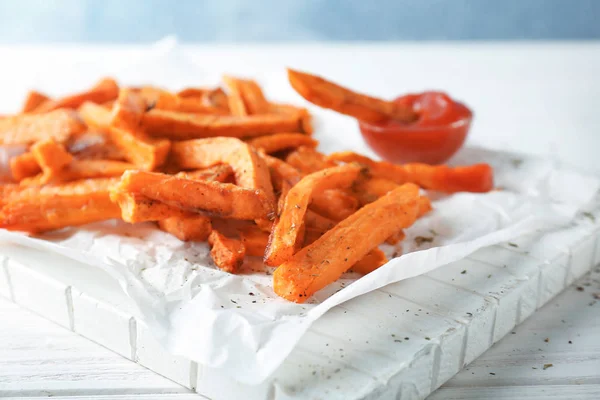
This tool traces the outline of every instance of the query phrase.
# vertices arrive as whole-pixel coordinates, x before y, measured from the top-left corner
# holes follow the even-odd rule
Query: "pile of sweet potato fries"
[[[421,164],[393,165],[348,152],[325,155],[316,150],[318,143],[312,136],[311,117],[306,109],[268,101],[256,81],[226,76],[223,88],[188,88],[176,93],[153,87],[121,87],[112,79],[103,79],[87,91],[53,99],[34,91],[29,93],[21,113],[0,118],[0,146],[27,145],[28,151],[9,160],[13,182],[1,185],[0,227],[34,234],[111,219],[121,219],[130,223],[153,221],[161,229],[184,241],[208,241],[215,266],[230,273],[239,272],[246,256],[263,257],[266,265],[275,266],[274,287],[277,294],[291,301],[302,302],[349,270],[367,274],[388,261],[378,246],[384,242],[396,243],[403,239],[403,231],[431,209],[430,201],[418,188],[450,192],[465,191],[482,192],[492,189],[492,169],[484,164],[454,168]],[[360,115],[374,115],[370,101],[328,88],[318,80],[320,101]],[[316,77],[289,71],[294,88],[302,86],[307,98]]]

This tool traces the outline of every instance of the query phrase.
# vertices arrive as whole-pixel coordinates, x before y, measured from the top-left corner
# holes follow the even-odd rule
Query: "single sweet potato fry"
[[[304,225],[306,211],[313,197],[313,193],[319,193],[328,189],[350,187],[358,177],[361,169],[358,165],[347,164],[345,165],[326,169],[307,176],[291,188],[285,197],[283,209],[277,219],[270,238],[269,245],[265,254],[265,264],[273,266],[279,265],[292,257],[297,240],[299,231]]]
[[[224,112],[228,114],[230,113],[229,106],[228,101],[229,103],[228,97],[222,88],[217,88],[206,91],[202,97],[202,103],[207,106],[215,107],[220,109]]]
[[[275,153],[279,151],[296,148],[302,146],[310,148],[314,148],[318,145],[318,141],[302,133],[277,133],[277,134],[255,138],[248,141],[248,143],[257,149],[265,153],[270,154]]]
[[[56,180],[65,182],[82,179],[122,176],[121,175],[126,171],[136,169],[136,166],[126,162],[107,160],[81,160],[75,159],[57,174]]]
[[[377,122],[392,119],[408,123],[417,120],[418,116],[412,109],[391,101],[387,101],[354,92],[317,76],[288,69],[288,78],[292,87],[303,97],[310,102],[325,108],[331,109],[340,113],[348,115],[360,120],[368,122]]]
[[[27,96],[23,105],[21,112],[24,113],[28,113],[33,112],[40,106],[44,103],[50,100],[50,98],[43,94],[39,92],[35,91],[30,91]]]
[[[400,229],[411,225],[417,217],[419,188],[413,184],[405,184],[359,210],[327,232],[312,244],[302,249],[277,268],[273,276],[274,289],[277,294],[291,301],[302,303],[319,290],[333,282],[392,234]]]
[[[355,272],[365,275],[375,270],[381,266],[388,262],[388,260],[383,251],[378,248],[375,248],[360,260],[353,265],[351,269]]]
[[[10,184],[0,186],[0,197],[3,202],[14,202],[29,198],[35,198],[41,196],[60,196],[83,195],[88,193],[107,192],[118,183],[118,179],[114,178],[102,178],[98,179],[89,179],[57,184],[49,184],[42,187],[38,186],[30,186]]]
[[[449,167],[445,165],[433,165],[414,163],[410,164],[398,165],[383,161],[375,161],[352,152],[339,152],[328,155],[328,160],[347,162],[357,162],[366,166],[372,176],[387,179],[399,184],[410,182],[414,183],[425,189],[435,190],[449,193],[460,192],[487,192],[493,189],[493,169],[487,164],[477,164],[469,166]]]
[[[246,250],[246,255],[252,256],[263,257],[268,243],[269,237],[269,233],[262,230],[257,226],[253,226],[251,227],[245,228],[240,231],[241,240]]]
[[[173,143],[170,158],[171,162],[183,169],[207,168],[219,164],[229,164],[234,172],[236,184],[247,189],[258,189],[267,197],[263,200],[273,206],[275,201],[268,168],[266,163],[252,147],[238,139],[221,137],[217,138],[198,139]]]
[[[118,95],[119,89],[118,85],[115,80],[108,78],[104,78],[87,91],[48,101],[36,108],[35,112],[39,113],[43,113],[62,108],[72,109],[76,109],[86,102],[90,102],[100,104],[116,99]]]
[[[150,221],[160,221],[172,217],[185,217],[190,213],[179,208],[171,206],[156,200],[154,200],[140,194],[116,191],[112,191],[110,195],[111,200],[117,204],[121,210],[121,218],[125,221],[131,223],[136,223]]]
[[[185,88],[177,92],[177,96],[183,98],[201,98],[211,89],[192,87],[188,87],[190,88]]]
[[[216,266],[222,270],[231,273],[237,272],[243,263],[246,251],[243,242],[237,239],[227,237],[218,231],[213,229],[208,238],[208,241],[211,247],[211,255]]]
[[[120,208],[110,200],[108,191],[103,191],[72,195],[43,195],[20,198],[4,205],[0,211],[0,228],[37,233],[58,229],[70,226],[76,226],[108,219],[119,218],[120,214]]]
[[[18,182],[26,178],[34,176],[37,174],[42,172],[41,168],[37,162],[35,158],[31,152],[27,152],[15,157],[10,159],[10,167],[12,176],[14,180]]]
[[[173,235],[183,241],[206,241],[208,238],[212,230],[211,220],[207,216],[194,213],[187,213],[184,215],[170,217],[159,221],[158,224],[160,229]]]
[[[274,212],[273,206],[263,201],[265,197],[261,190],[247,189],[231,184],[184,179],[164,174],[139,171],[128,171],[123,174],[120,183],[116,189],[121,191],[142,194],[152,199],[158,200],[173,206],[192,211],[204,211],[212,215],[235,219],[243,219],[252,220],[260,218],[269,218]]]
[[[204,115],[154,109],[144,114],[142,121],[142,126],[150,135],[165,137],[175,140],[182,140],[220,136],[233,137],[250,137],[281,132],[299,132],[301,128],[301,122],[298,116],[278,115],[267,114],[263,115],[255,115],[242,117],[229,115]]]
[[[68,110],[58,110],[44,114],[22,114],[10,117],[0,119],[0,145],[17,144],[31,144],[40,140],[52,139],[60,143],[64,142],[72,136],[81,133],[85,130],[85,126],[77,117],[75,112]]]
[[[326,190],[314,195],[309,208],[310,209],[334,221],[341,221],[357,211],[360,206],[359,201],[353,196],[344,191],[336,189]]]
[[[286,162],[294,167],[303,174],[308,174],[322,170],[331,167],[335,166],[335,163],[328,161],[325,155],[324,155],[313,148],[301,146],[289,154],[286,158]]]

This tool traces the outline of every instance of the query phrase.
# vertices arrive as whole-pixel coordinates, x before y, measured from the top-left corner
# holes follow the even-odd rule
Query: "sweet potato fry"
[[[172,217],[185,217],[190,213],[183,210],[149,198],[140,194],[116,191],[112,191],[110,195],[111,200],[119,206],[121,210],[121,218],[125,221],[131,223],[136,223],[150,221],[160,221]]]
[[[275,153],[279,151],[296,148],[302,146],[310,148],[314,148],[318,145],[318,141],[302,133],[280,133],[272,135],[259,137],[249,140],[248,143],[257,149],[265,153],[270,154]]]
[[[469,166],[451,167],[443,165],[436,166],[418,163],[398,165],[382,161],[375,161],[352,152],[340,152],[329,155],[328,160],[347,162],[357,162],[366,166],[374,177],[387,179],[399,184],[410,182],[414,183],[426,189],[435,190],[449,193],[460,192],[487,192],[493,188],[493,169],[487,164],[478,164]]]
[[[4,185],[0,185],[0,197],[3,202],[14,202],[30,198],[34,198],[40,196],[60,196],[83,195],[89,193],[104,192],[108,192],[112,187],[118,183],[118,179],[114,178],[101,178],[99,179],[89,179],[57,184],[49,184],[43,187],[35,186],[28,186],[12,184]]]
[[[33,112],[40,106],[44,103],[50,100],[50,98],[43,94],[39,92],[35,91],[30,91],[27,96],[23,105],[21,112],[24,113],[28,113]]]
[[[240,234],[242,242],[246,250],[246,255],[252,256],[263,257],[268,243],[269,237],[269,233],[265,232],[258,227],[254,226],[241,230]]]
[[[250,115],[257,114],[269,113],[269,105],[258,83],[253,80],[241,79],[237,79],[238,85],[245,108],[246,112]]]
[[[328,161],[325,155],[310,147],[301,146],[289,154],[286,158],[286,162],[294,167],[303,174],[308,174],[322,170],[331,167],[335,166],[335,163]]]
[[[320,193],[314,195],[311,203],[309,207],[312,210],[334,221],[341,221],[357,211],[360,205],[358,200],[351,195],[341,190],[335,189],[330,190],[326,190]]]
[[[22,114],[10,117],[0,119],[0,145],[15,144],[31,144],[39,140],[52,139],[58,142],[64,142],[73,135],[81,133],[85,130],[85,125],[80,122],[75,112],[68,110],[58,110],[45,114]]]
[[[89,101],[90,102],[100,104],[116,99],[118,95],[119,88],[115,80],[108,78],[104,78],[93,87],[87,91],[48,101],[36,108],[35,112],[43,113],[62,108],[72,109],[76,109],[84,103]]]
[[[170,205],[191,211],[204,211],[213,215],[236,219],[243,219],[252,220],[260,218],[269,218],[274,212],[273,207],[264,202],[264,194],[259,190],[246,189],[232,184],[184,179],[164,174],[139,171],[128,171],[123,174],[120,183],[116,189],[123,192],[140,193],[152,199],[158,200]]]
[[[173,143],[170,158],[171,162],[183,169],[206,168],[222,163],[230,165],[234,172],[236,184],[249,189],[259,189],[265,196],[264,201],[273,206],[275,201],[268,168],[265,162],[252,147],[236,138],[229,138],[221,137],[215,138],[199,139]]]
[[[201,98],[210,90],[205,88],[189,87],[190,88],[185,88],[177,92],[177,96],[183,98]]]
[[[35,158],[31,152],[28,152],[15,157],[10,159],[10,167],[12,176],[14,180],[18,182],[26,178],[34,176],[37,174],[42,172],[41,168],[35,159]]]
[[[120,214],[120,208],[110,200],[108,191],[101,191],[70,195],[42,195],[22,198],[5,204],[0,211],[0,228],[37,233],[58,229],[70,226],[76,226],[108,219],[118,218]]]
[[[317,76],[288,69],[288,78],[292,87],[303,97],[310,102],[325,108],[331,109],[340,113],[348,115],[360,120],[368,122],[377,122],[392,119],[404,122],[411,122],[417,119],[418,115],[411,109],[391,101],[387,101],[354,92]]]
[[[193,171],[181,172],[177,173],[176,176],[182,178],[194,180],[202,180],[219,182],[224,183],[233,183],[229,182],[232,177],[234,173],[230,165],[226,164],[220,164],[215,166],[203,169]]]
[[[365,275],[375,270],[381,266],[388,262],[388,260],[383,251],[378,248],[374,248],[366,255],[360,260],[353,265],[351,269],[355,272]]]
[[[153,87],[143,87],[139,94],[145,101],[149,108],[187,113],[202,114],[225,114],[221,108],[204,105],[202,99],[191,97],[183,98],[164,90]]]
[[[411,225],[417,217],[418,207],[417,200],[420,188],[413,184],[405,184],[382,197],[376,201],[367,205],[337,225],[312,244],[304,248],[277,268],[273,276],[274,289],[277,294],[291,301],[302,303],[312,296],[316,292],[333,282],[392,234],[400,229]]]
[[[100,105],[90,102],[84,102],[78,109],[79,115],[86,125],[95,128],[105,128],[110,126],[113,117],[110,110]]]
[[[240,80],[226,75],[222,77],[222,79],[228,91],[228,105],[231,115],[236,116],[244,116],[249,115],[246,105],[242,96],[242,89]]]
[[[290,189],[285,199],[284,207],[277,219],[270,238],[269,245],[265,254],[265,264],[273,266],[277,266],[289,259],[294,253],[294,245],[296,244],[300,228],[304,226],[304,218],[308,207],[313,197],[313,193],[318,193],[328,189],[349,187],[358,177],[360,172],[360,166],[347,164],[342,166],[326,169],[307,176]]]
[[[169,217],[158,222],[160,229],[173,235],[183,241],[206,241],[208,238],[212,230],[211,220],[207,216],[194,213],[186,213],[185,215]]]
[[[304,238],[302,248],[310,245],[319,239],[325,232],[321,230],[318,229],[306,228],[304,234]]]
[[[218,231],[213,229],[208,238],[208,241],[211,247],[211,255],[217,267],[224,271],[232,273],[236,273],[243,263],[244,257],[246,252],[243,242],[237,239],[227,237]]]
[[[110,160],[79,160],[75,159],[56,175],[56,180],[64,182],[83,179],[121,176],[126,171],[136,169],[136,167],[130,163]]]
[[[242,117],[226,115],[202,115],[154,109],[144,114],[142,121],[142,126],[150,135],[166,137],[175,140],[182,140],[220,136],[233,137],[250,137],[281,132],[299,132],[301,128],[301,121],[297,116],[277,115],[257,115]]]

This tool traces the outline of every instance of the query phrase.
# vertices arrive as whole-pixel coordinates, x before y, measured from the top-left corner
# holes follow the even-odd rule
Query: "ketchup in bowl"
[[[376,123],[359,121],[360,130],[367,144],[382,158],[393,163],[406,163],[417,162],[431,164],[439,164],[445,162],[460,149],[465,140],[470,127],[473,116],[472,111],[463,104],[455,101],[443,92],[426,92],[418,94],[410,94],[397,98],[395,102],[413,110],[419,116],[414,122],[408,123],[391,120]]]

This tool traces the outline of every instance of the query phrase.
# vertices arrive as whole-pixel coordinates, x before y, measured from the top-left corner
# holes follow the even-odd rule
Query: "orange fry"
[[[319,193],[328,189],[349,187],[358,177],[360,172],[360,166],[347,164],[345,165],[326,169],[307,176],[290,189],[285,198],[283,209],[277,219],[271,234],[269,245],[265,257],[265,264],[273,266],[277,266],[292,257],[300,229],[304,226],[304,220],[307,208],[313,197],[313,193]]]
[[[243,117],[224,115],[202,115],[154,109],[144,114],[142,121],[142,126],[150,135],[167,137],[174,140],[181,140],[221,136],[232,137],[250,137],[281,132],[296,132],[301,131],[300,120],[297,116],[277,115],[256,115]]]
[[[308,209],[305,215],[305,222],[307,229],[311,229],[316,230],[323,232],[331,229],[335,226],[337,222],[333,220],[319,214],[315,212],[310,209]]]
[[[116,127],[130,129],[133,131],[137,131],[142,119],[143,114],[146,110],[147,104],[143,97],[136,91],[130,88],[124,88],[119,91],[119,95],[112,108],[112,114],[109,118],[111,124]]]
[[[390,245],[395,245],[404,240],[405,236],[406,236],[403,229],[401,229],[388,237],[385,242]],[[361,271],[356,271],[359,272]]]
[[[269,218],[273,213],[273,207],[264,202],[264,195],[258,190],[247,189],[231,184],[184,179],[164,174],[139,171],[128,171],[123,174],[120,183],[116,190],[125,192],[138,193],[173,206],[192,211],[204,211],[213,215],[236,219],[243,219],[252,220],[260,218]]]
[[[100,159],[120,161],[126,160],[123,151],[110,142],[104,133],[100,132],[89,131],[72,138],[67,144],[67,151],[77,158],[82,159]]]
[[[221,270],[232,273],[236,273],[243,263],[246,251],[243,242],[237,239],[227,237],[216,230],[213,230],[208,237],[208,241],[211,247],[211,255],[215,263]]]
[[[386,120],[392,119],[404,122],[412,122],[418,118],[417,114],[409,108],[391,101],[387,101],[354,92],[317,76],[288,69],[288,78],[292,87],[303,97],[310,102],[325,108],[331,109],[340,113],[348,115],[360,120],[370,122],[380,122]]]
[[[301,146],[289,154],[286,158],[286,162],[294,167],[303,174],[308,174],[335,166],[335,163],[328,161],[325,155],[310,147]]]
[[[171,153],[171,161],[183,169],[206,168],[222,163],[230,165],[234,172],[236,185],[250,189],[257,189],[265,195],[265,202],[274,205],[274,196],[268,168],[264,161],[251,146],[235,138],[220,138],[199,139],[173,143]]]
[[[110,78],[104,78],[93,87],[87,91],[70,95],[59,99],[47,101],[36,109],[35,112],[43,113],[62,108],[72,109],[76,109],[87,101],[100,104],[116,99],[118,95],[119,89],[116,81]]]
[[[265,153],[270,154],[283,150],[291,149],[303,146],[310,148],[314,148],[318,145],[318,141],[302,133],[278,133],[273,135],[260,137],[249,140],[248,143],[257,149]]]
[[[307,109],[286,104],[270,103],[269,106],[269,112],[271,113],[283,115],[291,115],[295,116],[301,120],[301,131],[308,135],[312,135],[313,131],[312,118],[310,114]]]
[[[477,164],[469,166],[451,167],[444,165],[433,166],[433,165],[415,163],[411,164],[398,165],[383,161],[375,161],[352,152],[340,152],[329,155],[328,159],[333,161],[352,162],[357,162],[366,166],[374,177],[384,178],[399,184],[410,182],[414,183],[426,189],[435,190],[449,193],[460,192],[489,192],[493,187],[493,169],[487,164]]]
[[[15,157],[10,159],[10,167],[13,178],[17,182],[22,180],[26,178],[34,176],[42,171],[40,167],[35,158],[31,152],[28,152]]]
[[[120,214],[120,208],[110,200],[108,189],[103,191],[91,192],[69,195],[62,195],[56,194],[21,197],[17,200],[5,204],[0,211],[0,228],[37,233],[72,226],[76,226],[108,219],[118,218]]]
[[[330,219],[336,221],[340,221],[346,218],[353,213],[358,210],[360,205],[357,199],[351,195],[341,190],[333,189],[335,190],[326,190],[320,193],[315,194],[309,207],[309,208]]]
[[[31,148],[31,153],[42,170],[48,177],[57,175],[62,169],[73,161],[73,156],[67,152],[64,146],[55,142],[52,140],[43,140],[34,144]]]
[[[185,88],[177,92],[177,96],[183,98],[201,98],[210,90],[205,88],[188,87],[190,88]]]
[[[50,100],[50,98],[43,94],[39,92],[35,91],[30,91],[27,96],[23,105],[21,112],[24,113],[34,112],[36,109],[44,103]]]
[[[417,201],[419,189],[415,184],[405,184],[382,197],[376,201],[365,206],[327,232],[312,244],[302,249],[276,269],[273,276],[274,289],[277,294],[291,301],[302,303],[312,296],[316,292],[333,282],[392,234],[400,229],[411,225],[417,217],[418,208]]]
[[[174,216],[158,221],[158,224],[160,229],[173,235],[183,241],[206,241],[212,231],[212,227],[210,218],[206,216],[194,213],[185,213],[184,215],[178,216]]]
[[[206,91],[202,97],[202,101],[204,105],[218,108],[222,110],[223,112],[228,113],[230,112],[228,102],[229,102],[228,97],[225,93],[222,88],[217,88],[210,90]]]
[[[44,114],[22,114],[10,117],[0,118],[0,145],[13,144],[31,144],[39,140],[52,139],[58,142],[64,142],[73,135],[79,134],[85,130],[85,125],[81,123],[74,112],[69,110],[57,110],[52,112]]]
[[[368,178],[370,179],[364,179],[358,182],[352,187],[354,194],[362,205],[364,205],[372,202],[398,187],[400,185],[388,179],[373,177]]]
[[[296,169],[294,167],[279,159],[265,154],[261,154],[261,157],[265,160],[270,172],[272,185],[276,191],[281,192],[283,187],[284,183],[291,187],[298,183],[302,177],[302,174]]]
[[[360,260],[354,264],[351,268],[353,271],[365,275],[375,270],[381,266],[388,262],[388,260],[383,251],[378,248],[375,248],[372,250]]]
[[[104,128],[108,127],[111,123],[112,118],[111,111],[105,107],[91,102],[84,102],[78,109],[79,115],[88,126],[96,128]]]

